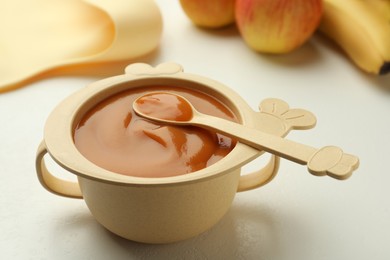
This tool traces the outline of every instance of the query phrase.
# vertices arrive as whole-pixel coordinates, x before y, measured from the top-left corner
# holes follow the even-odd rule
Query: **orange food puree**
[[[154,118],[166,120],[170,121],[183,122],[187,122],[191,120],[193,116],[192,106],[183,98],[179,96],[169,93],[159,92],[155,93],[148,94],[137,99],[134,104],[139,112],[144,115],[152,119]]]
[[[235,146],[235,141],[223,135],[196,127],[190,126],[176,126],[159,124],[137,116],[132,108],[133,102],[138,98],[151,92],[160,91],[165,91],[185,97],[200,112],[234,121],[238,120],[228,108],[215,98],[201,92],[184,88],[158,86],[154,87],[131,89],[108,98],[98,104],[85,114],[74,130],[74,141],[77,148],[88,160],[101,167],[116,173],[140,177],[163,177],[174,176],[193,172],[209,166],[226,156]]]

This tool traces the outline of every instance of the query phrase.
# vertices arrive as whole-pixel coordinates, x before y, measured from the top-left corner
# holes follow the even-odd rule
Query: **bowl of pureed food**
[[[315,125],[315,118],[310,112],[300,109],[290,109],[286,103],[277,99],[266,99],[261,103],[259,112],[253,111],[242,98],[229,88],[213,80],[184,72],[180,65],[173,63],[165,63],[155,67],[140,63],[127,66],[125,74],[95,82],[68,97],[55,108],[47,119],[44,130],[44,139],[37,150],[36,167],[39,180],[46,189],[58,195],[74,198],[83,198],[95,219],[113,233],[131,240],[148,243],[168,243],[193,237],[207,230],[220,220],[228,210],[237,191],[244,191],[259,187],[269,182],[277,173],[280,158],[272,154],[268,163],[259,171],[241,175],[241,167],[265,152],[252,148],[222,134],[192,126],[163,125],[141,117],[134,113],[132,106],[137,98],[150,92],[165,91],[183,96],[198,110],[203,113],[222,118],[281,137],[285,136],[291,129],[308,129]],[[66,181],[51,173],[46,166],[44,157],[48,153],[57,164],[77,176],[77,182]]]

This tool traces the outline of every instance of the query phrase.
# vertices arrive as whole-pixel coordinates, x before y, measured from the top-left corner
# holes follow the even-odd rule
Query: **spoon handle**
[[[359,165],[359,160],[356,156],[344,153],[339,147],[333,146],[326,146],[319,149],[273,135],[226,120],[216,117],[205,115],[199,113],[193,119],[191,124],[200,126],[222,133],[250,146],[276,155],[281,157],[307,166],[310,173],[319,176],[326,175],[338,179],[347,179]]]

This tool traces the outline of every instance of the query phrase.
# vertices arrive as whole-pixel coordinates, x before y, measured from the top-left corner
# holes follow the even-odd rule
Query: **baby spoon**
[[[340,180],[348,178],[359,165],[359,159],[355,156],[343,152],[339,147],[333,146],[326,146],[319,149],[289,140],[252,128],[227,120],[201,113],[195,109],[189,101],[180,95],[166,92],[154,92],[142,96],[136,99],[133,104],[133,109],[138,115],[151,120],[167,124],[196,126],[222,133],[256,149],[265,151],[300,164],[307,165],[309,173],[319,176],[326,175]]]

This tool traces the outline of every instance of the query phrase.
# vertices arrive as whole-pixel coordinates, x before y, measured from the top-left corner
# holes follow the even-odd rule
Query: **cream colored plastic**
[[[14,0],[2,2],[0,10],[0,32],[1,36],[0,43],[0,93],[9,90],[22,86],[25,81],[39,74],[43,77],[51,76],[49,70],[59,67],[130,59],[144,55],[155,49],[158,45],[162,31],[162,18],[159,8],[153,0],[44,0],[35,1]]]
[[[265,151],[297,163],[307,165],[309,170],[312,174],[320,176],[325,175],[338,179],[347,179],[359,165],[359,161],[357,157],[352,155],[343,153],[342,149],[335,146],[328,146],[318,149],[273,135],[261,131],[257,129],[247,127],[237,123],[224,119],[204,114],[196,110],[189,101],[182,96],[167,92],[167,94],[179,97],[188,104],[190,109],[192,109],[192,117],[187,120],[168,120],[156,117],[146,114],[136,106],[137,99],[133,105],[134,111],[139,115],[152,120],[166,124],[199,126],[206,129],[213,130],[234,138],[239,141],[257,149]]]
[[[48,190],[58,195],[69,197],[78,198],[82,198],[82,194],[78,183],[76,182],[66,181],[56,177],[49,172],[44,161],[44,157],[47,152],[44,142],[39,145],[37,153],[36,160],[37,165],[36,166],[37,174],[41,184]]]
[[[44,140],[38,149],[36,163],[38,178],[44,187],[55,194],[71,197],[83,197],[91,212],[98,222],[114,233],[131,240],[149,243],[166,243],[189,238],[205,231],[217,222],[228,210],[237,191],[249,190],[266,184],[276,175],[279,165],[279,157],[273,155],[267,165],[257,172],[241,175],[241,167],[264,153],[247,145],[240,143],[225,157],[210,167],[185,175],[161,178],[144,178],[122,175],[100,168],[83,157],[73,143],[73,129],[86,112],[101,101],[115,94],[129,89],[155,85],[196,89],[212,95],[227,105],[237,116],[241,124],[247,127],[259,129],[267,133],[282,137],[292,129],[308,129],[315,125],[316,119],[310,112],[300,109],[290,109],[286,103],[277,99],[266,99],[260,105],[260,112],[254,112],[241,97],[229,88],[213,80],[184,72],[180,65],[173,63],[164,63],[154,68],[146,64],[136,64],[128,65],[125,74],[98,81],[71,95],[56,107],[47,120],[44,132]],[[78,176],[78,184],[64,181],[52,175],[47,169],[44,163],[44,156],[47,152],[58,164]]]

